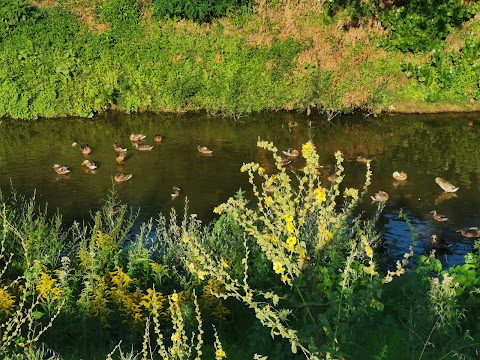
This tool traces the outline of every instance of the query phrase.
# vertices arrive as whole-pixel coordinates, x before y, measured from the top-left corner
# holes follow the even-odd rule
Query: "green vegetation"
[[[434,1],[389,2],[388,6],[376,1],[289,2],[275,1],[255,3],[235,0],[211,1],[67,0],[59,1],[6,0],[1,2],[0,57],[0,115],[24,119],[70,115],[86,117],[113,108],[125,111],[182,112],[200,109],[233,116],[263,110],[295,109],[308,112],[315,109],[330,116],[359,109],[370,112],[411,108],[427,111],[432,102],[440,102],[444,107],[464,111],[477,109],[479,86],[477,53],[479,41],[474,35],[480,21],[472,17],[480,10],[477,2],[451,0],[438,7]]]
[[[277,169],[268,175],[257,163],[245,164],[241,170],[248,174],[255,200],[249,203],[241,192],[216,208],[219,218],[207,226],[187,214],[180,220],[175,213],[144,223],[136,234],[130,233],[136,216],[126,205],[118,204],[114,191],[101,210],[92,215],[92,221],[86,224],[74,223],[65,229],[59,215],[50,218],[31,200],[22,199],[15,191],[1,195],[0,258],[0,318],[1,322],[0,353],[6,359],[41,359],[45,355],[52,359],[114,359],[164,358],[171,359],[203,358],[264,359],[316,359],[349,358],[362,354],[363,358],[407,359],[474,358],[480,341],[479,315],[480,254],[476,252],[467,255],[465,264],[444,270],[433,253],[412,259],[416,233],[412,227],[412,248],[393,267],[380,265],[389,259],[383,254],[381,237],[375,227],[377,216],[367,219],[352,215],[370,181],[371,173],[367,162],[363,190],[343,186],[342,154],[337,153],[337,179],[329,189],[322,186],[317,173],[318,154],[310,141],[301,150],[306,162],[303,176],[297,178],[286,170],[273,144],[259,141],[258,146],[272,153]],[[480,242],[476,239],[475,250],[479,250]]]

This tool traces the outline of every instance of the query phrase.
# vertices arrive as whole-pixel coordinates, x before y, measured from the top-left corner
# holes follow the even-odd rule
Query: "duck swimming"
[[[384,191],[379,191],[373,196],[371,196],[372,200],[375,202],[386,202],[389,198],[389,194]]]
[[[171,193],[171,197],[174,198],[180,195],[180,193],[181,189],[175,186],[173,186]]]
[[[97,169],[97,166],[95,162],[93,161],[88,160],[84,160],[81,165],[85,165],[88,169],[93,170]]]
[[[142,151],[150,151],[154,148],[153,147],[152,145],[139,145],[138,143],[134,142],[133,145],[135,148],[136,149]]]
[[[437,177],[436,176],[435,181],[445,192],[449,193],[456,192],[459,188],[460,187],[455,187],[454,185],[443,179],[439,177]]]
[[[57,164],[54,164],[53,167],[54,171],[58,174],[60,175],[64,175],[69,173],[71,172],[68,168],[68,167]]]
[[[125,175],[122,173],[117,173],[119,174],[115,175],[114,180],[117,182],[125,182],[131,179],[132,175],[132,174]]]
[[[116,162],[119,164],[124,164],[125,156],[126,158],[126,153],[124,152],[119,152],[116,158]]]
[[[116,151],[118,153],[123,152],[123,153],[127,152],[127,148],[123,148],[122,146],[118,146],[115,142],[113,145],[114,151]]]
[[[435,220],[439,222],[444,222],[448,220],[448,218],[443,215],[437,214],[437,211],[435,210],[433,210],[429,213],[432,214],[433,214],[434,221]]]
[[[205,146],[197,146],[198,151],[203,154],[212,154],[213,152],[213,150],[211,150]]]
[[[464,229],[460,229],[455,232],[460,232],[462,236],[469,238],[479,238],[480,236],[480,232],[478,227],[471,227],[465,231]]]
[[[299,156],[300,153],[299,150],[293,149],[294,148],[289,148],[286,150],[281,152],[285,155],[289,157],[295,157]]]
[[[84,155],[89,155],[91,152],[92,151],[88,144],[83,144],[85,145],[82,145],[80,149],[81,149],[81,153]]]
[[[136,134],[132,133],[129,138],[130,138],[131,141],[135,142],[140,141],[146,138],[146,135],[140,134]]]
[[[408,175],[404,172],[403,171],[401,172],[395,171],[392,175],[394,179],[399,181],[403,181],[407,180]]]
[[[452,245],[448,243],[439,239],[437,235],[433,234],[431,237],[431,239],[432,247],[436,249],[447,249]]]

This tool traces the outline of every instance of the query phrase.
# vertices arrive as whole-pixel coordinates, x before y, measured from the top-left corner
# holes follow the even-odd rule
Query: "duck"
[[[213,153],[213,150],[211,150],[205,146],[197,146],[198,151],[203,154],[209,154]]]
[[[119,152],[116,158],[116,162],[119,164],[124,164],[125,156],[126,158],[126,153],[124,152]]]
[[[402,171],[402,172],[395,171],[392,175],[394,179],[399,181],[403,181],[407,180],[408,174]]]
[[[267,195],[272,195],[274,192],[275,188],[271,185],[265,185],[263,182],[262,187],[263,191],[264,190]]]
[[[121,211],[122,209],[122,205],[118,204],[114,205],[113,205],[111,209],[111,215],[114,216],[118,215]]]
[[[433,210],[429,213],[432,214],[433,214],[434,221],[435,220],[439,222],[445,222],[449,219],[443,215],[437,214],[437,211],[435,210]]]
[[[478,227],[472,227],[466,230],[462,229],[460,229],[455,232],[460,232],[462,236],[469,238],[479,238],[480,236],[480,232]]]
[[[125,153],[127,152],[127,148],[123,148],[122,146],[118,146],[115,142],[113,145],[113,147],[115,152],[119,153],[121,152]]]
[[[54,171],[58,174],[60,175],[64,175],[69,173],[71,172],[68,168],[68,167],[57,164],[54,164],[53,167]]]
[[[459,188],[460,187],[455,187],[454,185],[443,179],[439,177],[437,177],[436,176],[435,181],[444,191],[444,192],[451,193],[456,192]]]
[[[146,138],[146,135],[140,134],[136,134],[132,133],[129,138],[130,138],[131,141],[135,142],[140,141]]]
[[[367,163],[371,161],[373,159],[369,159],[365,157],[361,156],[358,156],[354,159],[358,162],[363,163]]]
[[[372,200],[375,202],[386,202],[389,198],[389,194],[384,191],[379,191],[373,196],[371,196]]]
[[[97,169],[97,166],[95,162],[93,161],[88,160],[84,160],[81,165],[85,165],[88,169],[93,170]]]
[[[333,175],[329,175],[327,178],[327,182],[328,181],[331,183],[333,183],[337,181],[337,175],[335,174],[331,174]]]
[[[136,149],[142,151],[150,151],[154,148],[153,147],[152,145],[139,145],[138,143],[134,142],[133,145],[135,148]]]
[[[280,165],[284,166],[289,164],[293,161],[292,160],[284,158],[282,158],[280,162]]]
[[[171,197],[174,198],[180,195],[180,193],[181,189],[176,186],[173,186],[171,193]]]
[[[80,149],[81,149],[81,153],[84,155],[89,155],[91,152],[92,151],[88,144],[83,144],[85,145],[82,145]]]
[[[295,157],[299,156],[300,153],[299,150],[293,149],[294,148],[289,148],[286,150],[281,152],[285,155],[289,157]]]
[[[448,243],[439,239],[437,235],[433,234],[431,237],[431,239],[432,247],[436,249],[447,249],[452,245]]]
[[[117,182],[125,182],[131,179],[132,175],[133,174],[130,174],[126,175],[122,173],[117,173],[119,174],[115,175],[114,180]]]
[[[163,138],[162,135],[158,134],[157,133],[154,137],[154,141],[158,143],[162,142]]]

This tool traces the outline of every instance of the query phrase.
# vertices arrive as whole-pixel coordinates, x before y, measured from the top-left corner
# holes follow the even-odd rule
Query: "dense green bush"
[[[30,3],[24,0],[0,0],[0,38],[13,29],[21,23],[28,23],[30,24],[35,22],[35,20],[41,17],[41,11]]]
[[[414,52],[428,51],[442,45],[446,37],[451,31],[453,27],[460,25],[474,16],[479,9],[478,3],[473,2],[470,4],[466,3],[462,0],[450,0],[446,1],[430,0],[414,0],[406,1],[403,5],[388,10],[381,13],[381,19],[388,32],[388,39],[382,44],[387,48],[395,48],[405,52],[409,51]]]
[[[154,16],[163,17],[176,17],[185,18],[196,21],[205,22],[225,15],[232,11],[237,10],[242,7],[248,8],[252,5],[250,0],[155,0],[152,6]]]
[[[420,52],[429,51],[440,46],[453,28],[472,18],[480,10],[479,2],[466,2],[462,0],[450,0],[446,1],[430,0],[395,1],[373,0],[362,1],[358,0],[338,0],[323,2],[327,15],[333,18],[340,10],[345,10],[351,19],[350,25],[354,26],[371,18],[380,19],[389,36],[381,42],[382,46],[388,49],[397,49],[403,52]]]
[[[447,52],[435,49],[431,51],[429,61],[425,63],[417,64],[410,62],[406,62],[401,65],[406,76],[410,79],[415,80],[417,85],[422,88],[422,92],[425,100],[432,102],[449,99],[461,100],[465,101],[471,99],[478,101],[480,98],[480,65],[477,60],[480,54],[480,39],[476,38],[471,38],[466,40],[464,46],[458,51]]]

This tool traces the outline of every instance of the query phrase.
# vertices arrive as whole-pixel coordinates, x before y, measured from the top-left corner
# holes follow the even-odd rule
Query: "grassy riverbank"
[[[257,111],[286,109],[333,115],[358,109],[366,112],[393,111],[406,112],[471,111],[480,109],[480,74],[478,60],[480,19],[475,15],[480,9],[475,3],[450,0],[443,11],[413,2],[408,13],[431,17],[434,29],[417,23],[406,15],[393,16],[388,14],[401,14],[402,6],[385,12],[378,8],[355,7],[349,2],[296,1],[242,2],[225,16],[213,17],[203,22],[179,17],[165,18],[158,10],[160,1],[114,0],[37,1],[17,0],[2,6],[3,27],[0,32],[0,116],[28,119],[73,115],[86,117],[113,108],[124,111],[181,112],[203,109],[213,113],[236,115]],[[409,26],[419,29],[415,37],[424,42],[412,41]]]

